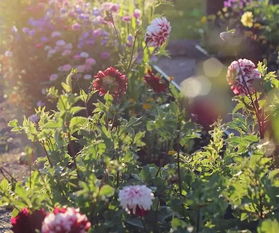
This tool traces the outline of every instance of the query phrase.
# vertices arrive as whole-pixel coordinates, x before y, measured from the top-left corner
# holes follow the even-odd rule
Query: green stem
[[[132,49],[129,62],[126,72],[127,73],[129,73],[130,70],[133,62],[134,53],[136,44],[137,37],[138,35],[138,30],[135,35]]]
[[[248,94],[248,97],[250,100],[254,109],[258,123],[259,129],[260,138],[263,139],[264,137],[264,131],[263,131],[261,119],[258,107],[257,106],[253,98],[249,88],[245,80],[244,75],[241,68],[239,61],[237,59],[238,64],[242,79],[243,82]]]
[[[51,161],[51,159],[49,155],[43,142],[40,142],[41,145],[45,153],[49,163],[52,168],[53,166],[53,165]]]
[[[178,178],[179,192],[181,196],[182,194],[182,183],[181,176],[180,161],[180,152],[181,151],[177,150],[177,166]]]

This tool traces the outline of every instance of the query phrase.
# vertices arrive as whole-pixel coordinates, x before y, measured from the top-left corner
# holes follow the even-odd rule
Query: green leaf
[[[74,106],[76,107],[72,107],[70,111],[72,114],[75,114],[81,111],[81,110],[85,110],[87,108],[79,106]]]
[[[61,84],[63,88],[66,92],[71,92],[71,86],[67,85],[66,83],[62,82]]]
[[[171,222],[171,224],[172,228],[176,230],[176,229],[181,228],[185,228],[187,226],[185,222],[177,218],[173,218]]]
[[[127,223],[131,225],[136,227],[141,228],[143,229],[144,227],[141,221],[139,220],[141,219],[133,218],[135,219],[130,219],[126,221]]]
[[[268,219],[268,220],[263,221],[260,226],[257,231],[259,233],[278,233],[279,231],[279,222],[275,220]]]
[[[15,120],[9,121],[8,126],[11,127],[13,132],[16,132],[21,130],[20,126],[19,128],[18,120],[16,118]]]
[[[73,117],[70,122],[70,126],[69,126],[72,133],[76,132],[77,131],[82,128],[84,128],[85,124],[87,123],[88,119],[84,117],[80,117],[80,116],[78,117]]]
[[[135,142],[136,146],[140,146],[138,147],[143,146],[146,144],[142,141],[145,135],[145,132],[139,132],[135,135],[134,140],[134,144]]]
[[[114,188],[109,185],[105,185],[101,187],[99,194],[101,196],[109,197],[113,195],[114,193]]]

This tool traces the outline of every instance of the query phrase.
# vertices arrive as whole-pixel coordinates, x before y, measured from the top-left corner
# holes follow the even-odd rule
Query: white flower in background
[[[146,215],[151,208],[152,202],[154,198],[154,194],[153,194],[151,189],[150,189],[144,185],[135,185],[131,186],[127,186],[120,190],[119,193],[119,199],[121,207],[127,211],[129,213],[136,214],[134,215],[142,216]]]
[[[145,36],[145,40],[148,46],[151,47],[159,47],[163,45],[165,43],[169,36],[171,31],[171,27],[169,21],[164,17],[160,18],[155,18],[147,28],[147,31]]]

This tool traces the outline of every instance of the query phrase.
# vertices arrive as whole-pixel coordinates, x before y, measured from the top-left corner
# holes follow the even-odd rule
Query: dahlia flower
[[[147,31],[145,36],[145,40],[148,46],[151,47],[159,47],[163,45],[168,38],[170,34],[171,28],[169,21],[166,18],[162,17],[163,18],[158,18],[154,19],[151,23],[147,28]]]
[[[255,88],[254,88],[253,84],[255,80],[259,80],[261,78],[261,74],[260,73],[257,69],[255,65],[252,61],[245,59],[240,59],[237,61],[233,61],[229,67],[228,66],[227,76],[226,76],[228,83],[231,87],[231,89],[235,95],[247,95],[249,91],[251,93],[255,92]]]
[[[99,71],[94,77],[93,85],[94,89],[98,90],[100,96],[101,96],[105,95],[108,91],[113,97],[118,97],[122,96],[126,94],[128,84],[128,80],[126,76],[113,67],[110,67],[103,71]]]
[[[155,91],[153,92],[159,93],[164,92],[166,91],[168,87],[168,83],[160,77],[155,75],[150,69],[147,74],[144,77],[145,82]]]
[[[36,233],[36,230],[40,230],[42,226],[42,223],[46,215],[46,212],[43,210],[37,210],[33,212],[26,208],[25,208],[21,210],[16,217],[12,217],[11,220],[12,227],[11,230],[15,233]]]
[[[43,233],[87,233],[91,225],[86,216],[80,213],[78,209],[72,208],[55,208],[53,212],[47,215],[43,222],[41,231]]]
[[[134,185],[132,186],[127,186],[123,188],[123,189],[119,191],[119,199],[121,207],[126,210],[129,214],[131,213],[136,215],[139,216],[145,216],[151,208],[152,202],[154,198],[154,194],[153,194],[151,189],[150,189],[144,185]]]

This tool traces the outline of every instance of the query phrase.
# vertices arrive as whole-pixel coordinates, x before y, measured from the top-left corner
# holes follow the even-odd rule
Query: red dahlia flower
[[[93,87],[98,91],[100,96],[101,96],[105,95],[108,91],[113,97],[118,97],[122,96],[126,94],[128,84],[128,80],[126,76],[113,67],[110,67],[103,71],[100,71],[94,76]]]
[[[239,95],[247,95],[250,91],[250,93],[254,93],[255,91],[254,83],[255,81],[260,79],[261,78],[261,74],[260,73],[257,69],[255,65],[252,61],[245,59],[240,59],[237,61],[233,61],[229,67],[228,66],[227,76],[226,76],[228,83],[230,86],[234,94]]]
[[[15,233],[36,233],[36,229],[40,231],[42,226],[42,223],[46,215],[46,212],[43,210],[37,210],[33,212],[26,208],[25,208],[21,210],[16,217],[11,218],[12,230]]]
[[[154,92],[159,93],[164,92],[166,91],[168,87],[168,83],[160,77],[159,76],[155,76],[155,74],[150,70],[144,77],[144,78],[146,82],[154,91]]]

